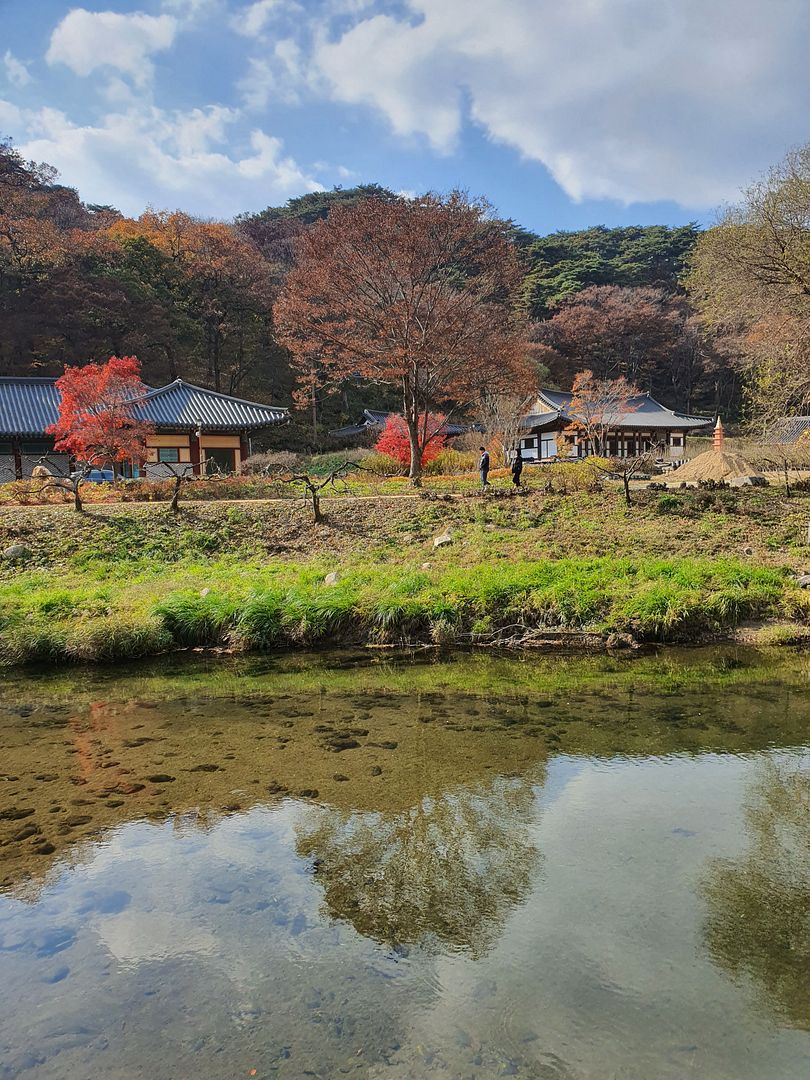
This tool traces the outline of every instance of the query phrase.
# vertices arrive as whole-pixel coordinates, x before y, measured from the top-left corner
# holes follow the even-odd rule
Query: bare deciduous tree
[[[797,438],[791,430],[791,423],[783,418],[769,425],[758,443],[758,456],[764,465],[779,469],[783,477],[786,497],[790,498],[793,493],[791,483],[791,471],[810,468],[810,439],[803,435]]]
[[[690,293],[700,309],[705,323],[717,333],[733,338],[746,365],[754,411],[760,421],[772,422],[786,415],[808,411],[810,403],[810,144],[790,153],[762,179],[745,190],[738,205],[728,208],[713,227],[701,235],[695,253],[693,270],[689,280]]]
[[[330,488],[348,494],[350,490],[345,482],[347,474],[352,470],[362,468],[356,463],[344,461],[324,477],[313,475],[301,469],[287,469],[272,465],[266,474],[283,483],[300,487],[304,498],[309,500],[312,506],[314,523],[319,524],[325,519],[321,509],[321,496],[325,489]]]
[[[621,427],[623,416],[636,410],[632,399],[640,394],[640,390],[623,377],[612,379],[596,378],[591,370],[577,373],[574,379],[568,412],[571,419],[570,430],[584,438],[590,445],[592,452],[599,456],[607,456],[607,442],[609,432]]]
[[[522,396],[516,393],[500,393],[486,390],[482,396],[479,411],[482,425],[486,433],[487,440],[491,448],[494,441],[500,443],[502,454],[505,459],[516,449],[525,433],[524,421],[535,400],[535,395]]]
[[[84,508],[81,492],[81,488],[93,470],[99,468],[104,462],[102,454],[91,454],[83,461],[75,463],[68,473],[54,473],[53,469],[57,467],[51,458],[40,458],[34,468],[46,469],[49,473],[49,478],[44,478],[39,490],[40,494],[49,489],[62,490],[70,493],[74,501],[74,510],[79,513],[83,512]]]
[[[600,472],[614,477],[618,476],[622,480],[625,503],[629,508],[632,503],[630,482],[649,473],[654,468],[656,454],[663,448],[660,446],[637,455],[626,457],[611,457],[607,466],[595,460],[591,462],[592,466]]]

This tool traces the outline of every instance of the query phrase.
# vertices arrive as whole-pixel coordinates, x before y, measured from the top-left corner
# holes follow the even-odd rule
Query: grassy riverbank
[[[62,507],[0,509],[0,548],[21,544],[26,555],[0,570],[0,654],[6,664],[37,660],[109,661],[190,646],[222,646],[242,650],[352,643],[484,644],[535,630],[585,632],[600,640],[622,635],[637,641],[694,641],[722,635],[749,621],[771,623],[770,638],[799,639],[810,621],[810,593],[797,588],[793,573],[807,564],[807,499],[784,500],[772,492],[693,493],[674,500],[651,493],[628,511],[611,492],[496,500],[329,500],[326,521],[315,528],[303,504],[219,504],[189,506],[178,518],[155,506],[97,507],[83,516]],[[449,528],[452,542],[434,550],[433,537]]]

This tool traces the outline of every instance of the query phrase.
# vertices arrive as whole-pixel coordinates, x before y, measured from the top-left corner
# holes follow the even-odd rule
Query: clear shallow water
[[[471,657],[444,664],[361,664],[327,657],[237,664],[178,661],[115,675],[70,672],[3,681],[0,717],[0,1077],[51,1078],[411,1077],[666,1078],[803,1078],[810,1074],[810,686],[807,656],[766,657],[726,651],[619,660],[504,662]]]

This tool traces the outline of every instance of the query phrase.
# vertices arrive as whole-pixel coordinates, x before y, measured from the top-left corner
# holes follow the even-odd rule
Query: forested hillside
[[[574,232],[559,232],[543,237],[534,237],[525,245],[529,267],[521,293],[532,319],[546,319],[561,302],[590,286],[649,287],[658,288],[670,293],[678,291],[699,233],[698,225],[690,224],[679,228],[663,226],[608,228],[601,226]]]
[[[146,211],[138,220],[126,218],[113,207],[83,204],[78,192],[62,185],[52,167],[24,162],[9,144],[0,144],[0,374],[55,374],[68,365],[134,353],[141,360],[146,381],[155,385],[179,376],[234,394],[288,404],[295,384],[286,352],[275,342],[273,303],[294,261],[296,237],[336,206],[368,198],[397,199],[396,193],[375,184],[306,195],[228,223],[201,221],[181,212]],[[697,226],[598,228],[540,237],[512,223],[512,235],[527,268],[518,300],[532,321],[531,336],[541,375],[560,387],[570,385],[572,374],[586,365],[603,374],[624,374],[677,407],[728,413],[738,406],[739,386],[734,367],[703,337],[681,285],[698,232]],[[334,426],[362,406],[386,404],[383,390],[353,384],[324,390],[317,408],[324,427]]]

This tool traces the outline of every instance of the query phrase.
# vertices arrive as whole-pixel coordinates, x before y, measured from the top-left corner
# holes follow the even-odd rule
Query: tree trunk
[[[314,518],[314,522],[317,524],[322,522],[323,518],[320,507],[320,495],[318,491],[312,488],[311,492]]]
[[[629,508],[631,505],[630,478],[626,472],[622,476],[623,481],[625,502]]]
[[[786,460],[783,462],[784,472],[784,476],[786,497],[789,498],[792,496],[792,492],[790,484],[789,473],[789,466]]]
[[[74,510],[79,513],[83,512],[83,505],[80,493],[80,481],[74,483],[73,489],[74,503]]]
[[[181,476],[175,479],[175,485],[170,504],[170,510],[175,513],[179,513],[179,500],[182,483],[183,481]]]
[[[422,484],[422,448],[419,443],[418,416],[415,418],[408,416],[406,420],[408,429],[410,448],[410,457],[409,478],[413,486],[419,488]]]

